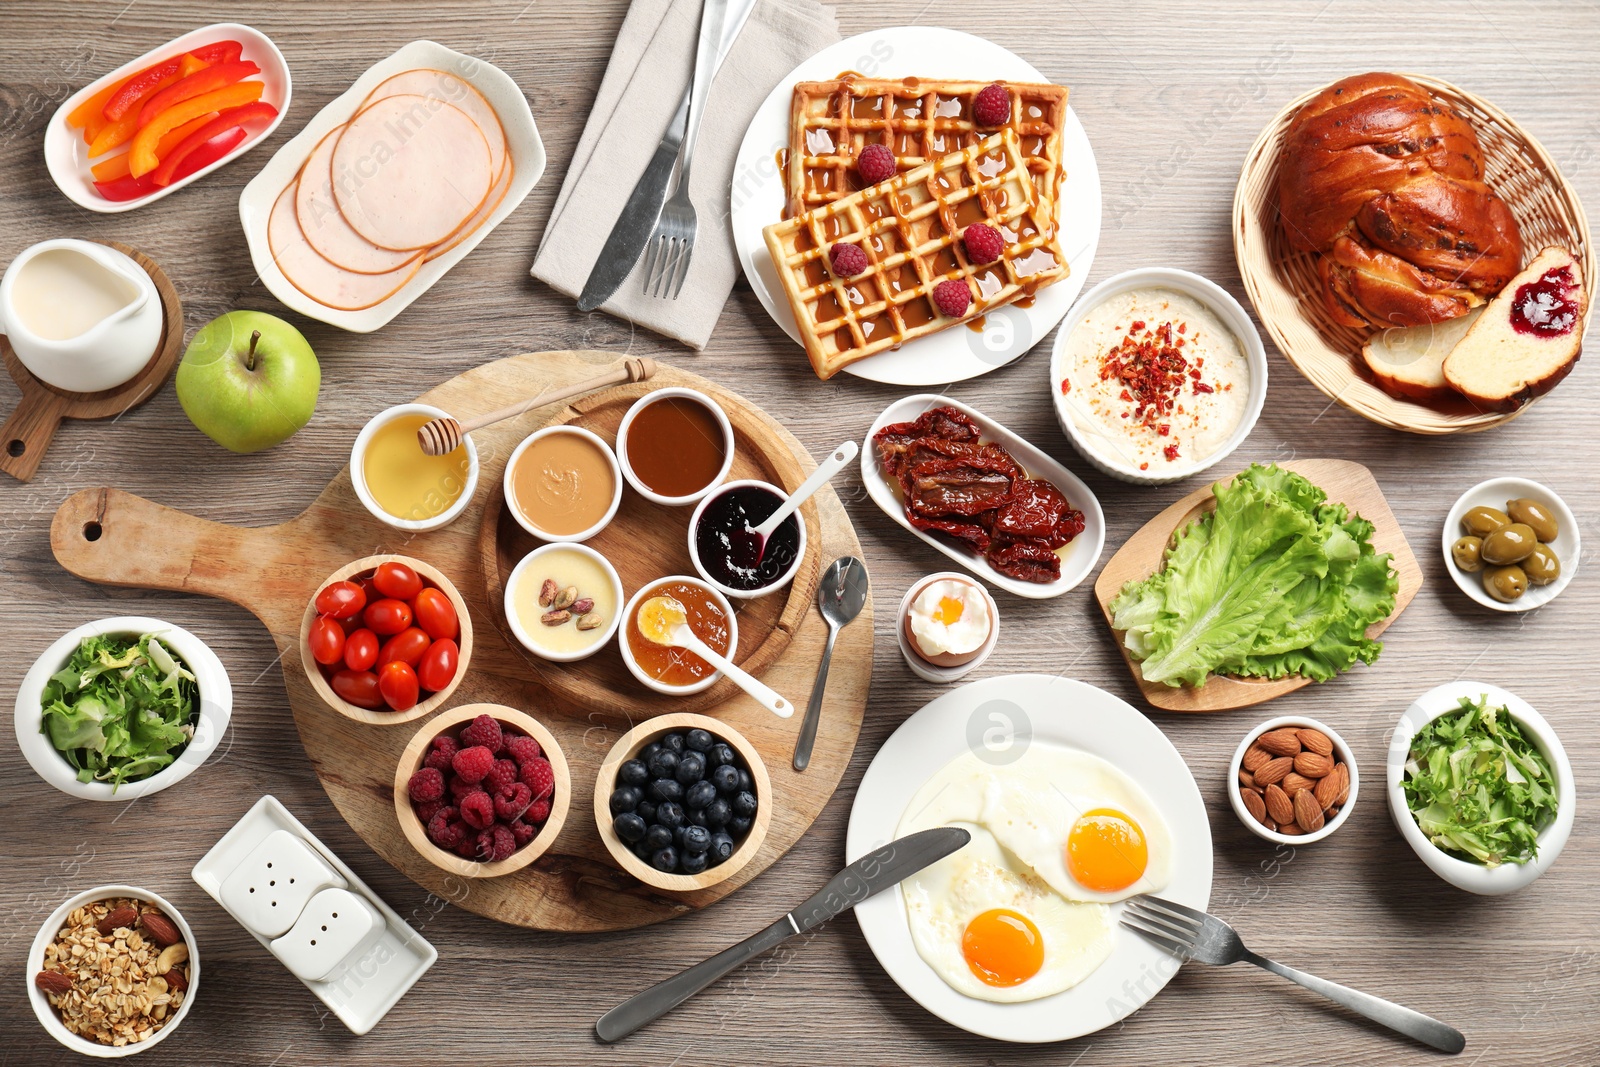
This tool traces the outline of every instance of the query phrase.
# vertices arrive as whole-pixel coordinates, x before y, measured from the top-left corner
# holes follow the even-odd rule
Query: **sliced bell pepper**
[[[206,113],[217,112],[255,102],[259,99],[265,87],[261,81],[236,83],[181,102],[168,108],[155,117],[134,136],[130,148],[130,174],[138,178],[153,171],[159,162],[154,150],[161,137],[171,130]]]
[[[125,84],[128,79],[123,79],[112,83],[90,97],[71,111],[67,117],[68,124],[76,129],[86,127],[92,116],[101,116],[105,105],[116,92]]]
[[[270,120],[279,113],[274,106],[265,102],[258,101],[219,113],[205,125],[192,133],[162,158],[158,167],[149,175],[157,186],[166,186],[172,181],[185,160],[211,140],[222,133],[256,119]]]
[[[158,159],[165,160],[171,151],[188,136],[216,117],[215,112],[200,117],[170,132],[161,138],[155,150]],[[91,169],[95,181],[109,181],[129,174],[129,151],[123,151],[93,165]]]
[[[217,64],[201,69],[155,93],[144,102],[140,110],[139,123],[141,128],[163,110],[179,102],[234,83],[260,72],[260,68],[251,60]]]
[[[154,65],[133,76],[108,100],[103,109],[104,116],[115,123],[151,94],[163,86],[168,78],[180,74],[180,64],[184,56],[178,56]],[[242,45],[236,41],[222,41],[194,49],[184,54],[206,65],[236,61],[242,52]]]
[[[94,158],[131,140],[139,129],[139,110],[133,109],[111,121],[97,132],[90,144],[89,155]],[[161,81],[153,83],[147,88],[146,93],[152,93],[208,66],[208,61],[196,57],[191,54],[186,54],[177,60],[178,68]]]
[[[208,142],[199,150],[192,152],[174,174],[173,181],[179,181],[224,157],[242,142],[248,134],[242,129],[235,129]],[[150,176],[136,177],[130,175],[107,182],[95,182],[96,189],[108,200],[121,201],[136,199],[157,191],[161,188],[154,183]]]

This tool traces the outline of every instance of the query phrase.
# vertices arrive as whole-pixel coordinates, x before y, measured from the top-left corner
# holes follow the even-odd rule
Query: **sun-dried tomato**
[[[1068,501],[1053,484],[1039,479],[1026,479],[1017,483],[1012,499],[998,513],[995,524],[995,533],[1014,538],[1030,538],[1048,542],[1053,549],[1066,541],[1054,543],[1061,520],[1070,509]]]
[[[914,421],[891,424],[880,429],[873,437],[887,474],[892,477],[900,473],[901,457],[917,439],[931,436],[948,440],[977,442],[980,430],[970,417],[957,409],[947,406],[928,409]]]
[[[1036,540],[1017,540],[1013,541],[998,541],[988,550],[987,557],[991,565],[1002,574],[1021,580],[1043,584],[1054,582],[1060,578],[1060,557],[1044,543]]]
[[[950,515],[969,516],[1004,506],[1010,501],[1015,481],[1011,473],[1015,466],[1005,457],[977,456],[968,458],[941,458],[922,461],[910,468],[904,476],[907,502],[911,510],[929,517]]]
[[[987,552],[992,542],[992,537],[985,527],[975,522],[963,522],[947,519],[928,518],[913,512],[908,512],[908,519],[916,529],[949,535],[968,544],[980,553]]]

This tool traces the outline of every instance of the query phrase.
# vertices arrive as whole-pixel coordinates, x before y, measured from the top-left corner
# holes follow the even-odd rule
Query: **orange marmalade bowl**
[[[677,575],[654,580],[641,587],[628,602],[623,612],[619,641],[624,661],[632,675],[652,690],[670,695],[688,695],[703,691],[720,679],[721,674],[698,656],[688,651],[656,644],[643,635],[637,621],[639,606],[655,596],[670,596],[684,605],[690,629],[711,648],[732,659],[738,649],[738,628],[734,609],[726,597],[706,582],[696,577]]]

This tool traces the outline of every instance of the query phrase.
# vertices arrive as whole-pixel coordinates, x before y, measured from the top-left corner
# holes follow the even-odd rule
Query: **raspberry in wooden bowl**
[[[1345,822],[1358,796],[1359,779],[1353,754],[1343,739],[1324,723],[1306,717],[1288,716],[1269,720],[1250,731],[1238,747],[1231,761],[1227,786],[1230,802],[1241,821],[1255,834],[1273,843],[1294,845],[1309,844],[1329,836]]]
[[[417,559],[395,555],[376,555],[353,561],[320,583],[306,607],[299,639],[303,667],[314,690],[331,708],[357,721],[379,725],[400,724],[426,716],[441,707],[462,681],[472,653],[472,625],[465,601],[443,572]]]
[[[418,852],[441,869],[469,878],[494,878],[522,869],[545,852],[560,833],[571,803],[570,769],[555,739],[541,723],[521,711],[495,704],[470,704],[439,714],[419,730],[400,757],[393,786],[396,816],[407,839]]]

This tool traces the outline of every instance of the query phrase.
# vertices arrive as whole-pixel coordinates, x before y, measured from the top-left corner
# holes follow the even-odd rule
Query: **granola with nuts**
[[[35,978],[35,984],[46,993],[68,1031],[104,1045],[120,1046],[149,1040],[177,1015],[190,984],[188,947],[169,918],[151,904],[131,898],[114,898],[85,905],[70,912],[52,943],[45,947],[43,969]]]

